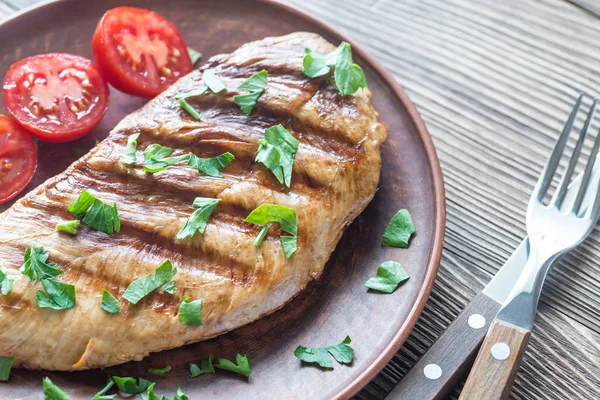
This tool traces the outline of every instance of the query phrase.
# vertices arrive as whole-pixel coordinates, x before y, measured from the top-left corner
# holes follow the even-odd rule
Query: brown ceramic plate
[[[147,377],[148,367],[172,366],[173,370],[164,377],[156,377],[158,392],[170,395],[179,387],[193,399],[226,398],[262,399],[313,399],[348,398],[368,383],[385,365],[399,349],[409,334],[423,308],[435,278],[441,254],[445,219],[445,203],[441,171],[430,136],[414,106],[390,74],[377,61],[353,44],[355,60],[364,68],[375,106],[389,130],[389,140],[383,147],[383,167],[379,191],[372,202],[345,233],[321,278],[281,310],[261,320],[215,339],[152,355],[144,360],[107,369],[72,373],[40,372],[14,370],[8,383],[0,383],[0,399],[40,399],[42,378],[47,375],[75,399],[90,399],[105,383],[107,375]],[[188,44],[204,53],[203,61],[216,54],[231,51],[249,41],[296,31],[317,32],[335,44],[349,39],[323,23],[294,9],[271,1],[227,0],[139,0],[135,1],[111,0],[97,1],[59,0],[25,11],[0,25],[0,73],[4,73],[12,63],[24,57],[47,52],[70,52],[91,58],[91,36],[98,20],[107,9],[124,4],[155,10],[175,23]],[[29,189],[58,173],[95,144],[95,139],[103,139],[119,120],[142,105],[145,100],[112,91],[108,114],[92,134],[80,140],[62,145],[39,143],[39,169]],[[340,342],[349,334],[356,354],[353,364],[348,366],[336,365],[334,370],[326,371],[302,364],[292,353],[297,345],[324,346]],[[225,372],[189,379],[188,364],[206,358],[210,355],[232,358],[236,353],[249,354],[253,371],[249,380]],[[380,239],[389,220],[400,207],[410,209],[418,231],[408,250],[380,246]],[[362,284],[376,272],[378,264],[387,260],[396,260],[402,263],[410,274],[410,280],[393,294],[370,293]]]

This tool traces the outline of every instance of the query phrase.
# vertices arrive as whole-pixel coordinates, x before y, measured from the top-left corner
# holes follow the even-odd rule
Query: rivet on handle
[[[472,314],[468,319],[468,324],[471,328],[476,329],[480,329],[484,327],[486,323],[485,317],[483,315],[479,314]]]
[[[501,360],[499,361],[506,360],[510,355],[510,347],[505,343],[501,342],[493,345],[491,349],[491,355],[497,360]]]
[[[442,375],[442,370],[440,366],[436,364],[429,364],[424,367],[423,372],[426,378],[433,380],[435,380],[439,379]]]

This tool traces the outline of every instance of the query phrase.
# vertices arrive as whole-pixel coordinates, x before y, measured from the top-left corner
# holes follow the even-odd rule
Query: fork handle
[[[460,396],[459,400],[497,400],[506,399],[510,392],[524,353],[530,337],[530,331],[500,320],[494,320],[489,330]]]

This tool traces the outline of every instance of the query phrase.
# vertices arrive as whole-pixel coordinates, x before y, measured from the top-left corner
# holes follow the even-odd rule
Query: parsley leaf
[[[177,272],[177,269],[172,267],[172,264],[170,260],[165,260],[156,270],[154,277],[150,274],[144,276],[132,282],[124,293],[122,297],[133,304],[137,304],[141,299],[162,286],[168,284]]]
[[[79,197],[72,203],[66,209],[73,214],[76,218],[80,219],[85,215],[87,211],[92,205],[96,199],[95,197],[85,190],[83,190]]]
[[[4,295],[8,295],[12,289],[14,281],[14,279],[11,279],[7,277],[6,273],[3,272],[1,268],[0,269],[0,294]]]
[[[350,337],[346,335],[346,338],[340,343],[334,346],[330,346],[325,348],[314,348],[299,346],[294,351],[295,356],[301,360],[308,363],[315,363],[324,368],[333,368],[333,364],[328,354],[332,355],[340,364],[347,364],[352,362],[354,350],[348,345],[351,341]]]
[[[19,270],[32,281],[47,279],[51,279],[61,274],[63,271],[57,268],[55,263],[48,262],[49,252],[44,252],[43,247],[35,247],[31,246],[24,252],[24,263]]]
[[[214,373],[215,371],[212,360],[214,355],[210,354],[208,360],[202,360],[199,366],[193,363],[190,363],[190,378],[194,378],[200,375],[208,373]]]
[[[189,154],[176,157],[168,157],[173,153],[173,149],[156,144],[150,144],[145,150],[143,154],[144,156],[144,170],[149,173],[154,173],[166,170],[167,165],[170,165],[189,160]]]
[[[145,392],[154,382],[141,378],[140,377],[136,383],[136,378],[130,377],[122,377],[112,376],[112,379],[116,385],[119,391],[128,394],[139,394]]]
[[[116,394],[112,395],[106,395],[106,394],[115,384],[115,382],[110,378],[109,378],[104,388],[97,393],[96,393],[92,399],[93,400],[113,400],[115,399],[117,395]]]
[[[8,381],[13,363],[14,362],[14,358],[6,357],[0,357],[0,381]]]
[[[120,160],[121,164],[130,165],[135,164],[136,160],[137,140],[141,134],[137,133],[129,136],[126,147],[125,147],[123,155]]]
[[[334,78],[336,86],[342,96],[355,93],[360,88],[365,88],[367,85],[365,75],[361,67],[352,62],[352,55],[350,43],[342,42],[336,50],[326,55],[306,49],[306,53],[303,60],[303,73],[307,76],[313,78],[329,74],[334,67]]]
[[[112,207],[98,199],[96,199],[88,212],[83,219],[82,222],[94,229],[109,234],[120,231],[120,220],[116,204],[115,202]]]
[[[155,383],[154,383],[148,387],[148,395],[147,400],[189,400],[189,398],[186,394],[182,392],[181,388],[178,388],[177,393],[172,399],[168,398],[168,397],[163,395],[159,397],[159,396],[156,395],[154,391]]]
[[[238,95],[234,96],[234,100],[238,105],[244,114],[250,115],[259,98],[262,94],[267,84],[268,71],[263,70],[253,75],[241,84],[237,89],[248,90],[250,93]]]
[[[297,218],[295,210],[283,206],[272,204],[263,204],[251,212],[245,220],[245,222],[260,225],[264,225],[270,222],[276,222],[280,224],[281,230],[288,233],[293,236],[280,236],[280,238],[286,259],[290,258],[297,248]],[[263,234],[262,230],[254,244],[258,241],[259,245],[262,240],[258,240]]]
[[[75,286],[73,285],[49,279],[43,279],[42,282],[45,292],[40,290],[36,294],[36,303],[39,308],[48,308],[56,310],[63,310],[75,307],[76,301]]]
[[[188,46],[187,49],[189,55],[191,60],[192,64],[194,64],[202,57],[202,53],[199,52],[193,49]]]
[[[148,369],[148,373],[161,376],[166,374],[172,370],[170,369],[172,369],[170,365],[165,366],[167,367],[161,368],[150,368]]]
[[[355,93],[358,89],[367,87],[364,72],[360,66],[352,62],[351,46],[347,43],[342,43],[340,52],[336,64],[334,75],[336,85],[341,95],[343,96]]]
[[[227,152],[218,156],[210,158],[200,158],[190,152],[189,157],[188,166],[191,166],[197,168],[199,172],[207,175],[213,177],[221,177],[224,175],[219,171],[227,166],[234,158],[233,154]]]
[[[72,220],[66,222],[57,224],[55,228],[56,232],[66,232],[74,235],[74,234],[78,233],[76,228],[80,225],[80,221],[78,220]]]
[[[44,400],[68,400],[69,396],[61,389],[57,385],[53,384],[51,380],[47,376],[43,380],[43,388]]]
[[[416,230],[409,211],[405,209],[401,209],[394,215],[386,228],[381,242],[385,245],[402,248],[407,248],[409,244],[409,240],[411,236]]]
[[[272,171],[280,183],[290,187],[293,167],[295,157],[299,143],[281,124],[265,129],[265,139],[259,141],[260,145],[256,155],[255,162],[262,162],[268,169]]]
[[[215,368],[221,369],[240,374],[246,377],[249,377],[251,373],[251,370],[248,358],[246,355],[236,354],[236,364],[231,361],[223,358],[219,359],[219,363],[214,365]]]
[[[409,275],[405,270],[400,263],[393,261],[388,261],[381,264],[378,268],[376,276],[369,279],[364,285],[370,289],[371,289],[387,293],[392,293],[397,288],[399,284],[409,279]]]
[[[216,94],[226,90],[226,87],[216,75],[215,70],[211,68],[205,70],[203,74],[202,79],[204,83],[210,90],[212,92]]]
[[[179,240],[190,238],[194,236],[196,232],[204,234],[209,218],[213,211],[221,200],[219,199],[197,197],[193,202],[193,206],[197,208],[186,221],[176,237]]]
[[[202,309],[203,299],[191,301],[188,296],[184,296],[184,297],[179,309],[178,316],[180,323],[183,324],[193,326],[203,326],[202,315]]]
[[[109,313],[113,314],[118,313],[120,312],[120,308],[118,302],[118,301],[112,294],[105,290],[104,289],[102,293],[101,308],[104,310]]]
[[[163,286],[163,290],[167,293],[172,295],[174,294],[175,286],[175,282],[173,281],[171,281],[169,282]]]
[[[83,217],[82,221],[93,229],[110,234],[120,231],[120,221],[117,210],[116,203],[111,206],[98,199],[85,190],[83,190],[79,197],[72,203],[67,208],[73,215],[80,219]]]

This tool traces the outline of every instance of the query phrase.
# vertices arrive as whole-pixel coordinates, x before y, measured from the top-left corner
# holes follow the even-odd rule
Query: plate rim
[[[392,358],[400,349],[412,331],[427,302],[438,272],[442,254],[446,223],[446,203],[445,190],[442,170],[432,138],[419,112],[402,87],[389,71],[373,56],[365,50],[346,34],[322,19],[292,6],[276,0],[253,0],[253,1],[277,8],[306,20],[331,34],[344,39],[352,46],[354,52],[367,62],[383,79],[403,105],[418,134],[424,149],[432,180],[434,207],[434,224],[432,250],[429,255],[424,278],[424,283],[416,296],[415,301],[405,320],[389,343],[376,359],[345,387],[332,398],[336,399],[346,399],[355,395],[371,381],[389,363]],[[31,5],[20,10],[0,21],[0,29],[19,18],[43,8],[62,2],[68,2],[73,0],[46,0]]]

